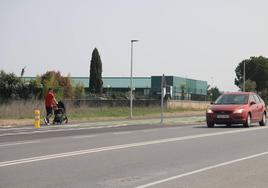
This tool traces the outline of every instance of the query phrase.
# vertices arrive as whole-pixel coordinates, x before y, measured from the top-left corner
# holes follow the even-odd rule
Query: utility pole
[[[133,111],[132,113],[133,109],[133,95],[132,97],[133,93],[133,44],[134,42],[138,42],[138,40],[131,40],[131,73],[130,77],[131,75],[130,88],[130,119],[134,118],[133,117]]]
[[[244,62],[243,75],[243,90],[245,93],[245,60]]]
[[[163,99],[164,101],[164,96],[166,92],[165,93],[164,86],[166,85],[165,82],[165,78],[164,73],[161,78],[161,124],[163,124],[163,106],[164,102]]]

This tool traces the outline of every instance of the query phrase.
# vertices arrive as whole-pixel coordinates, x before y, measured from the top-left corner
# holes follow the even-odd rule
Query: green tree
[[[97,94],[102,94],[103,87],[102,74],[102,64],[100,56],[98,51],[97,48],[95,48],[92,53],[92,56],[90,66],[90,72],[89,85],[89,89],[90,93]]]
[[[19,77],[18,77],[13,73],[5,73],[2,69],[0,72],[0,96],[1,102],[10,100],[11,99],[24,99],[24,100],[33,98],[35,97],[37,92],[36,89],[37,89],[33,82],[31,81],[26,82],[23,78]]]
[[[39,76],[38,75],[35,79],[25,82],[26,86],[27,85],[30,92],[29,95],[30,95],[29,98],[42,99],[43,99],[44,94],[43,89],[41,82],[41,77]]]
[[[235,81],[235,85],[239,87],[242,91],[243,85],[243,80],[244,64],[245,62],[245,78],[246,80],[250,80],[256,83],[256,91],[259,92],[260,92],[268,88],[268,59],[264,57],[260,56],[258,57],[250,57],[250,59],[246,59],[239,63],[235,70],[236,76]]]
[[[185,84],[181,84],[180,86],[181,94],[181,100],[184,100],[185,99],[185,95],[186,85]]]
[[[246,80],[245,85],[245,91],[248,92],[256,92],[256,82],[251,80]]]
[[[73,96],[73,89],[71,81],[71,76],[69,75],[67,75],[67,77],[62,76],[59,81],[59,84],[63,90],[64,96],[64,98],[72,98]]]
[[[13,73],[5,73],[2,69],[0,72],[0,95],[1,101],[7,100],[13,98],[18,98],[19,96],[19,91],[23,84],[21,79],[18,77]]]
[[[268,102],[268,87],[267,89],[261,90],[263,91],[259,93],[263,100],[264,100],[267,106]]]
[[[41,84],[43,87],[43,93],[44,95],[49,88],[53,88],[55,91],[56,95],[58,99],[67,98],[72,98],[73,96],[72,86],[70,76],[65,77],[61,75],[62,74],[58,71],[59,72],[53,71],[47,71],[45,74],[41,75],[41,81],[40,79]]]
[[[75,85],[74,90],[74,98],[77,99],[83,99],[85,96],[85,92],[83,83],[79,83]]]
[[[221,94],[220,89],[219,91],[218,87],[210,87],[209,85],[208,89],[207,94],[209,98],[211,101],[215,101]]]

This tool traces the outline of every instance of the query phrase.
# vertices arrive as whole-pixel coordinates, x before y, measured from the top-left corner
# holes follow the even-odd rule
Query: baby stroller
[[[64,103],[62,101],[58,101],[58,103],[55,109],[54,110],[54,115],[53,124],[62,124],[62,122],[65,122],[67,125],[68,121],[68,118],[66,114],[66,109]]]

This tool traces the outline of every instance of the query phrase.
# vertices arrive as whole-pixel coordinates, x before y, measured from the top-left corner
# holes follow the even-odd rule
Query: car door
[[[259,122],[262,118],[263,112],[264,108],[263,110],[263,105],[259,98],[255,93],[254,96],[253,96],[257,104],[257,114],[258,120]]]
[[[250,104],[251,118],[253,122],[256,122],[258,119],[258,105],[253,96],[254,95],[250,95]]]

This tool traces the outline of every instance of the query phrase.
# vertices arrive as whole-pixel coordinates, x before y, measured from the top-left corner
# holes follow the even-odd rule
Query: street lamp
[[[133,89],[133,44],[134,42],[138,42],[138,40],[131,40],[131,73],[130,77],[131,75],[130,88],[130,119],[132,119],[133,115],[132,111],[133,105],[133,95],[132,97]]]
[[[107,86],[107,96],[110,96],[110,87],[112,86],[108,85]]]
[[[244,62],[243,75],[243,90],[245,93],[245,60]]]

